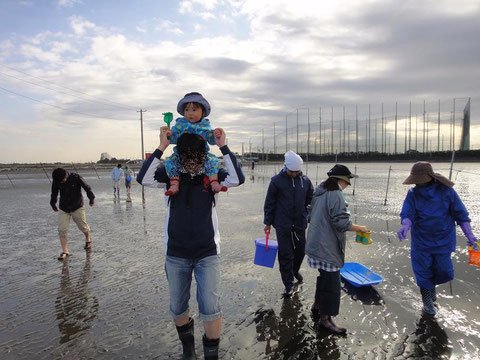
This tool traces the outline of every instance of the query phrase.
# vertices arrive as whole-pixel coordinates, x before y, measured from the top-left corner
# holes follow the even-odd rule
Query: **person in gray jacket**
[[[307,226],[307,208],[311,201],[313,193],[313,186],[309,178],[301,172],[302,158],[291,150],[285,153],[285,167],[276,175],[272,178],[267,193],[264,205],[264,233],[270,232],[271,226],[275,227],[278,244],[278,258],[281,277],[285,287],[284,296],[289,297],[293,292],[294,278],[301,282],[303,278],[299,271],[305,255],[305,230]]]
[[[348,205],[344,197],[343,191],[350,183],[350,179],[358,177],[356,174],[352,174],[346,166],[337,164],[327,173],[328,179],[321,183],[315,190],[311,204],[310,223],[306,243],[307,264],[311,267],[319,270],[316,284],[315,301],[312,307],[313,314],[319,316],[318,324],[335,334],[342,334],[346,332],[346,328],[338,327],[331,317],[339,314],[341,285],[340,278],[340,268],[344,265],[346,238],[346,231],[370,232],[367,227],[353,224],[350,217],[350,213],[347,209]]]

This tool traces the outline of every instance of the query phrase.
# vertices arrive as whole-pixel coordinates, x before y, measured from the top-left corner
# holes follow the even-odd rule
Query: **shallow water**
[[[383,276],[386,281],[374,287],[357,288],[344,283],[338,324],[348,327],[348,336],[335,337],[315,327],[309,311],[314,296],[316,271],[303,264],[304,283],[297,286],[297,293],[290,299],[281,299],[282,286],[277,263],[273,269],[253,265],[254,239],[263,236],[263,202],[270,177],[280,169],[279,165],[256,166],[254,175],[246,168],[246,184],[219,195],[218,208],[221,236],[223,329],[220,350],[221,357],[227,359],[376,359],[449,358],[476,359],[480,357],[480,269],[467,264],[466,240],[459,231],[457,251],[454,255],[455,280],[438,288],[440,309],[435,319],[422,317],[420,295],[415,284],[409,260],[409,241],[399,242],[396,237],[399,223],[398,214],[408,187],[400,184],[408,174],[411,164],[393,164],[387,201],[384,206],[389,164],[362,164],[356,169],[360,177],[346,192],[355,223],[368,225],[373,231],[373,244],[367,246],[355,243],[353,232],[347,247],[347,261],[361,262]],[[83,249],[83,236],[73,223],[70,228],[69,245],[72,255],[64,264],[55,259],[61,251],[57,235],[58,218],[49,205],[50,185],[44,174],[8,173],[15,187],[4,176],[0,175],[0,359],[167,359],[180,357],[181,348],[168,312],[168,290],[163,267],[163,228],[165,205],[162,190],[146,189],[143,205],[140,185],[133,185],[133,202],[127,203],[123,187],[120,201],[114,201],[108,172],[97,174],[80,171],[92,188],[97,198],[95,206],[87,208],[87,219],[92,229],[93,250],[87,254]],[[455,167],[456,188],[470,212],[474,233],[480,234],[480,190],[477,186],[480,164],[457,163]],[[304,168],[315,185],[333,164],[306,164]],[[197,354],[202,355],[201,342],[202,331],[199,325],[197,303],[191,299],[191,312],[197,322],[196,329]],[[448,164],[434,164],[434,170],[448,176]]]

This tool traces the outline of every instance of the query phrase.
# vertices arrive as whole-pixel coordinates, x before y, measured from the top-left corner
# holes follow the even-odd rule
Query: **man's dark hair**
[[[120,168],[123,166],[120,164],[118,164],[117,167]]]
[[[64,179],[67,172],[65,169],[61,168],[57,168],[53,170],[52,175],[53,181],[57,182],[61,182]]]
[[[206,152],[206,143],[204,139],[200,135],[196,134],[188,133],[184,133],[178,138],[177,143],[177,150],[178,154],[185,154],[189,152]]]

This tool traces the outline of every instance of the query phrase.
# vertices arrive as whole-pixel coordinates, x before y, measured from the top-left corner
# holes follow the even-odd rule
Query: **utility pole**
[[[424,99],[423,114],[423,148],[422,146],[423,151],[421,152],[425,153],[425,144],[426,126],[426,110],[425,101]]]
[[[356,105],[355,119],[356,121],[356,152],[358,158],[358,153],[359,149],[358,144],[358,105]]]
[[[346,133],[346,129],[345,124],[346,126],[345,111],[345,106],[343,106],[343,151],[345,154],[346,148],[345,137]],[[342,148],[340,145],[340,149]]]
[[[370,152],[371,134],[371,106],[369,103],[368,110],[368,152]]]
[[[287,132],[288,134],[287,127],[287,120],[288,114],[286,114],[285,117],[285,140],[286,148],[285,152],[288,152],[288,136]]]
[[[276,134],[275,121],[274,123],[274,132],[273,145],[274,149],[273,153],[276,154],[276,141],[275,143]]]
[[[411,149],[411,102],[410,100],[409,107],[409,143],[408,148]]]
[[[381,149],[383,154],[384,152],[384,120],[384,110],[383,103],[381,104],[382,114],[382,121],[381,126],[382,130],[381,143]]]
[[[437,134],[438,132],[437,139],[437,151],[440,151],[440,100],[438,100],[438,125]]]
[[[265,155],[264,140],[264,130],[262,127],[262,160],[265,161]]]
[[[321,156],[322,152],[322,132],[321,119],[322,109],[320,106],[319,111],[319,135],[320,140],[319,147],[319,153]]]
[[[147,110],[141,109],[140,110],[136,111],[140,113],[141,132],[141,147],[142,161],[142,165],[145,158],[144,145],[143,126],[143,113],[146,112],[147,112]],[[144,186],[142,184],[142,201],[145,202]]]
[[[395,127],[394,144],[394,154],[397,154],[397,118],[398,114],[397,103],[396,101],[395,119]]]
[[[307,150],[306,159],[307,163],[309,161],[310,143],[310,128],[309,111],[309,106],[307,109]]]
[[[299,141],[299,112],[297,108],[296,113],[297,128],[296,133],[297,137],[296,142],[296,152],[298,155],[299,151],[298,149]]]
[[[331,114],[331,154],[335,153],[334,152],[333,150],[334,148],[334,137],[333,139],[334,134],[333,117],[333,107],[332,105]]]

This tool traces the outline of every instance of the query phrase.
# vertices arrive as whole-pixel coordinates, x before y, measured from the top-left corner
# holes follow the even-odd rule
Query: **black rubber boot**
[[[177,325],[177,331],[183,347],[183,355],[182,359],[185,360],[197,359],[195,351],[194,332],[194,319],[190,318],[188,323],[184,325],[179,327]]]
[[[208,339],[204,334],[203,338],[203,342],[204,354],[205,360],[218,360],[218,352],[220,339]]]

